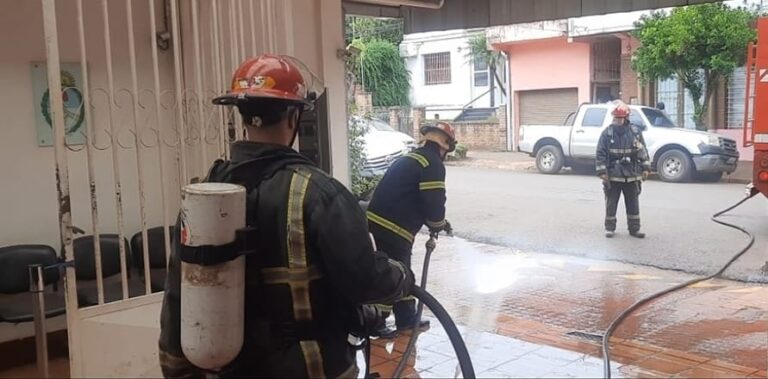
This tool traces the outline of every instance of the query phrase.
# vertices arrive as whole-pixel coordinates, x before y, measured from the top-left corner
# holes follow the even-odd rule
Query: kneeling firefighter
[[[414,275],[405,266],[374,250],[368,232],[365,216],[352,195],[346,188],[291,148],[298,132],[301,113],[313,106],[313,94],[308,91],[308,75],[303,66],[292,57],[263,55],[244,61],[236,70],[229,93],[213,100],[214,104],[236,106],[247,128],[247,140],[233,143],[230,161],[216,161],[205,182],[240,184],[245,188],[245,227],[238,230],[236,241],[225,248],[217,245],[198,248],[184,246],[189,232],[183,205],[169,266],[161,317],[160,362],[165,377],[201,377],[213,374],[222,377],[357,377],[358,370],[355,359],[356,348],[348,343],[348,334],[364,335],[375,321],[363,322],[361,314],[372,315],[370,303],[391,303],[409,294]],[[210,277],[189,278],[189,272],[181,266],[218,264],[222,255],[234,259],[244,259],[243,340],[241,349],[236,350],[231,361],[219,367],[201,367],[189,352],[189,321],[181,318],[185,313],[185,286],[190,280],[207,281]],[[198,329],[195,335],[206,332]]]
[[[415,234],[426,224],[432,234],[436,235],[442,231],[452,234],[452,226],[445,218],[445,210],[446,194],[444,161],[448,153],[454,151],[457,143],[453,127],[444,121],[433,125],[426,125],[421,128],[423,146],[398,159],[388,170],[377,187],[368,208],[367,215],[371,232],[373,236],[378,250],[385,252],[392,258],[403,263],[410,268],[412,251]],[[401,331],[411,329],[415,323],[416,312],[415,299],[407,298],[395,303],[393,307],[397,330]],[[394,337],[396,333],[387,327],[383,319],[375,335],[388,338]],[[420,321],[420,328],[429,327],[428,321]]]
[[[644,238],[645,234],[640,231],[639,196],[642,189],[642,182],[646,180],[650,172],[650,159],[641,130],[629,122],[630,110],[629,106],[621,101],[614,101],[615,107],[612,111],[613,121],[603,132],[598,142],[596,154],[596,170],[598,175],[602,180],[606,200],[605,233],[606,238],[613,238],[617,222],[616,215],[619,200],[623,192],[627,216],[628,229],[631,236],[638,238]]]

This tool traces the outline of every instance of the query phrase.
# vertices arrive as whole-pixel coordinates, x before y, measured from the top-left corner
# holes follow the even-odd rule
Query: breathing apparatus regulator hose
[[[720,220],[718,218],[738,207],[757,194],[757,191],[752,191],[737,203],[713,215],[710,219],[716,223],[739,231],[748,236],[749,242],[723,266],[715,273],[706,277],[693,279],[650,295],[639,300],[619,314],[611,323],[605,332],[602,339],[602,346],[604,369],[604,377],[607,379],[611,378],[609,339],[612,334],[628,316],[644,305],[663,296],[701,282],[721,276],[729,267],[752,247],[755,241],[754,235],[749,231],[746,228]]]

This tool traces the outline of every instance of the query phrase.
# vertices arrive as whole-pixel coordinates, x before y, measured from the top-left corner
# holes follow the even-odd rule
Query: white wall
[[[4,50],[0,57],[0,111],[3,116],[4,134],[0,141],[0,156],[5,163],[0,165],[0,177],[4,179],[0,191],[0,208],[5,216],[0,222],[0,246],[21,243],[44,243],[58,248],[59,242],[55,185],[53,147],[38,147],[35,125],[30,61],[46,61],[40,1],[18,0],[4,0],[3,8],[14,12],[0,12],[0,44]],[[282,15],[291,14],[293,19],[291,29],[294,40],[278,39],[276,52],[297,55],[330,87],[334,167],[334,174],[345,182],[348,175],[346,152],[346,127],[343,88],[343,64],[336,56],[336,48],[343,47],[341,16],[340,0],[279,1],[275,12]],[[90,79],[92,89],[107,87],[100,2],[84,2]],[[115,83],[115,89],[130,88],[130,77],[124,2],[110,2]],[[102,233],[116,230],[115,200],[110,149],[95,154],[97,186]],[[85,151],[69,153],[74,223],[87,230],[90,223],[90,216]],[[152,89],[152,78],[149,23],[146,2],[134,2],[134,25],[137,45],[139,88]],[[127,228],[136,232],[138,228],[136,156],[132,147],[120,152],[119,158]],[[68,2],[59,1],[57,7],[61,62],[76,62],[80,60],[75,7]],[[142,151],[147,191],[155,195],[147,198],[147,211],[152,224],[160,223],[158,156],[155,147]],[[116,110],[112,122],[119,128],[120,142],[132,146],[132,102],[130,96],[124,93],[116,96],[115,100],[120,108]],[[96,145],[109,145],[107,130],[108,103],[103,91],[92,90]],[[161,90],[173,90],[173,59],[170,51],[160,51]],[[141,112],[140,128],[156,127],[151,94],[145,92],[140,100],[150,108]],[[195,87],[190,36],[185,39],[185,79],[189,87]],[[207,67],[204,79],[206,91],[214,90],[211,56],[203,56],[203,65]],[[175,154],[168,148],[165,182],[176,176]],[[169,128],[175,121],[175,110],[163,110],[162,127]],[[204,98],[206,117],[210,117],[213,111],[209,98]],[[172,94],[163,97],[163,106],[172,106]],[[157,1],[158,26],[162,24],[162,9]],[[231,72],[232,61],[224,61],[224,70]],[[188,157],[191,165],[198,154],[194,150]],[[147,142],[154,136],[147,128],[144,135]],[[178,188],[178,182],[165,183],[167,187]],[[197,107],[192,105],[190,117],[196,116]],[[209,152],[209,160],[215,159],[215,149]],[[326,15],[335,19],[321,20],[321,12]],[[173,131],[164,129],[171,140]],[[223,80],[228,86],[230,78],[228,74]],[[191,34],[187,24],[183,29]]]
[[[0,208],[5,216],[0,222],[0,244],[41,243],[59,248],[53,147],[38,147],[34,113],[34,101],[31,86],[30,61],[45,61],[40,1],[13,1],[12,12],[0,12],[0,44],[4,50],[0,60],[0,111],[4,116],[4,136],[0,142],[0,155],[5,163],[0,166],[0,177],[4,178],[0,196]],[[111,149],[95,153],[96,183],[102,232],[116,232],[114,185],[112,175]],[[89,2],[85,12],[87,31],[86,35],[92,88],[107,88],[100,8]],[[90,224],[89,198],[85,151],[68,153],[74,223],[88,231]],[[138,199],[135,149],[129,148],[119,152],[120,179],[123,186],[126,228],[136,232],[138,223]],[[128,65],[126,21],[120,15],[121,7],[112,7],[110,14],[113,34],[113,58],[115,63],[122,66],[115,69],[115,88],[130,88]],[[61,62],[76,62],[80,61],[75,7],[59,5],[58,10]],[[108,101],[103,91],[92,91],[96,146],[109,146],[107,118]],[[121,143],[132,146],[132,99],[126,95],[116,96],[115,101],[121,109],[115,112],[113,122],[118,129]],[[135,2],[137,52],[144,60],[149,54],[150,41],[146,3]],[[148,187],[160,180],[156,148],[149,148],[144,154],[143,164]],[[159,196],[148,196],[147,200],[149,220],[160,222]],[[170,88],[169,53],[164,52],[160,55],[163,80],[162,88]],[[142,127],[155,126],[158,122],[146,118],[155,114],[153,106],[151,110],[143,111],[139,123]],[[141,80],[152,80],[149,62],[142,60],[138,71]],[[175,166],[170,162],[165,170],[171,174],[175,172]],[[141,102],[152,102],[144,97]],[[149,131],[143,135],[149,140]],[[167,117],[161,125],[169,123]]]
[[[471,61],[467,56],[469,51],[468,44],[472,35],[483,32],[479,30],[454,30],[452,31],[420,33],[406,35],[401,45],[401,55],[405,56],[406,65],[411,74],[411,102],[414,107],[427,107],[426,119],[433,119],[435,114],[439,114],[441,119],[449,119],[458,115],[462,107],[481,95],[489,89],[491,77],[488,86],[475,87],[473,81],[473,69]],[[451,84],[425,85],[424,70],[424,54],[451,52]],[[471,105],[475,107],[490,107],[490,94],[485,94]],[[496,87],[496,106],[504,103],[500,90]]]
[[[0,177],[0,208],[3,216],[0,220],[0,246],[29,243],[46,244],[60,250],[53,148],[38,146],[35,124],[34,104],[40,99],[33,99],[30,61],[45,61],[41,2],[21,0],[11,1],[5,0],[0,15],[0,44],[3,48],[0,61],[0,112],[3,116],[3,136],[0,140]],[[94,137],[98,146],[109,147],[107,120],[108,102],[104,92],[96,88],[107,88],[100,3],[86,2],[85,13],[89,71],[92,91]],[[100,232],[116,233],[117,223],[111,147],[94,153],[96,188],[99,205]],[[73,223],[91,233],[90,200],[85,151],[68,152]],[[119,179],[122,183],[125,227],[128,237],[139,230],[138,187],[135,147],[118,152]],[[127,34],[124,8],[111,4],[110,14],[114,60],[119,67],[114,71],[116,88],[130,88],[130,74],[128,69]],[[62,62],[80,62],[80,56],[74,3],[58,2],[58,27]],[[150,226],[161,224],[159,160],[156,147],[146,149],[142,161],[147,188],[147,214]],[[148,8],[146,2],[134,2],[137,54],[143,58],[139,62],[138,74],[141,80],[151,80],[152,74],[147,58],[150,47]],[[120,108],[113,118],[121,143],[132,146],[132,100],[123,92],[114,99]],[[154,116],[154,105],[145,92],[141,101],[150,108],[140,112],[140,124],[147,142],[151,139],[148,127],[159,125]],[[170,199],[178,186],[177,171],[172,154],[165,153],[166,187]],[[0,341],[31,335],[29,325],[13,326],[4,323],[0,331]],[[160,53],[162,88],[170,88],[169,53]],[[161,128],[168,135],[172,119],[168,112],[164,112]],[[55,322],[54,329],[64,326],[59,322]]]

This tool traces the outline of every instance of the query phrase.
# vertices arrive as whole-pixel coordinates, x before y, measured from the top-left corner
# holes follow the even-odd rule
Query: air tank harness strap
[[[186,263],[207,266],[215,265],[231,261],[241,256],[249,254],[255,251],[257,247],[257,229],[252,227],[247,227],[237,230],[235,240],[229,244],[217,246],[208,245],[200,246],[191,246],[181,245],[180,260]]]

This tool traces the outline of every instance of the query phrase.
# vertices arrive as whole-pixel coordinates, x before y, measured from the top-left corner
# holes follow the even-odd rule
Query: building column
[[[346,95],[345,82],[345,64],[337,55],[337,50],[345,48],[344,39],[344,21],[341,0],[316,0],[320,9],[319,14],[322,56],[323,80],[327,88],[328,98],[329,129],[331,150],[331,169],[333,177],[345,185],[349,185],[350,179]]]
[[[397,107],[389,107],[389,126],[393,129],[399,131],[399,108]]]
[[[425,107],[420,107],[418,108],[412,108],[412,134],[415,139],[420,140],[420,128],[426,117]]]
[[[509,139],[508,128],[507,129],[508,124],[507,105],[508,104],[504,104],[496,108],[496,115],[498,122],[498,127],[503,137],[503,141],[495,142],[497,149],[499,146],[504,150],[508,150],[507,143]]]

